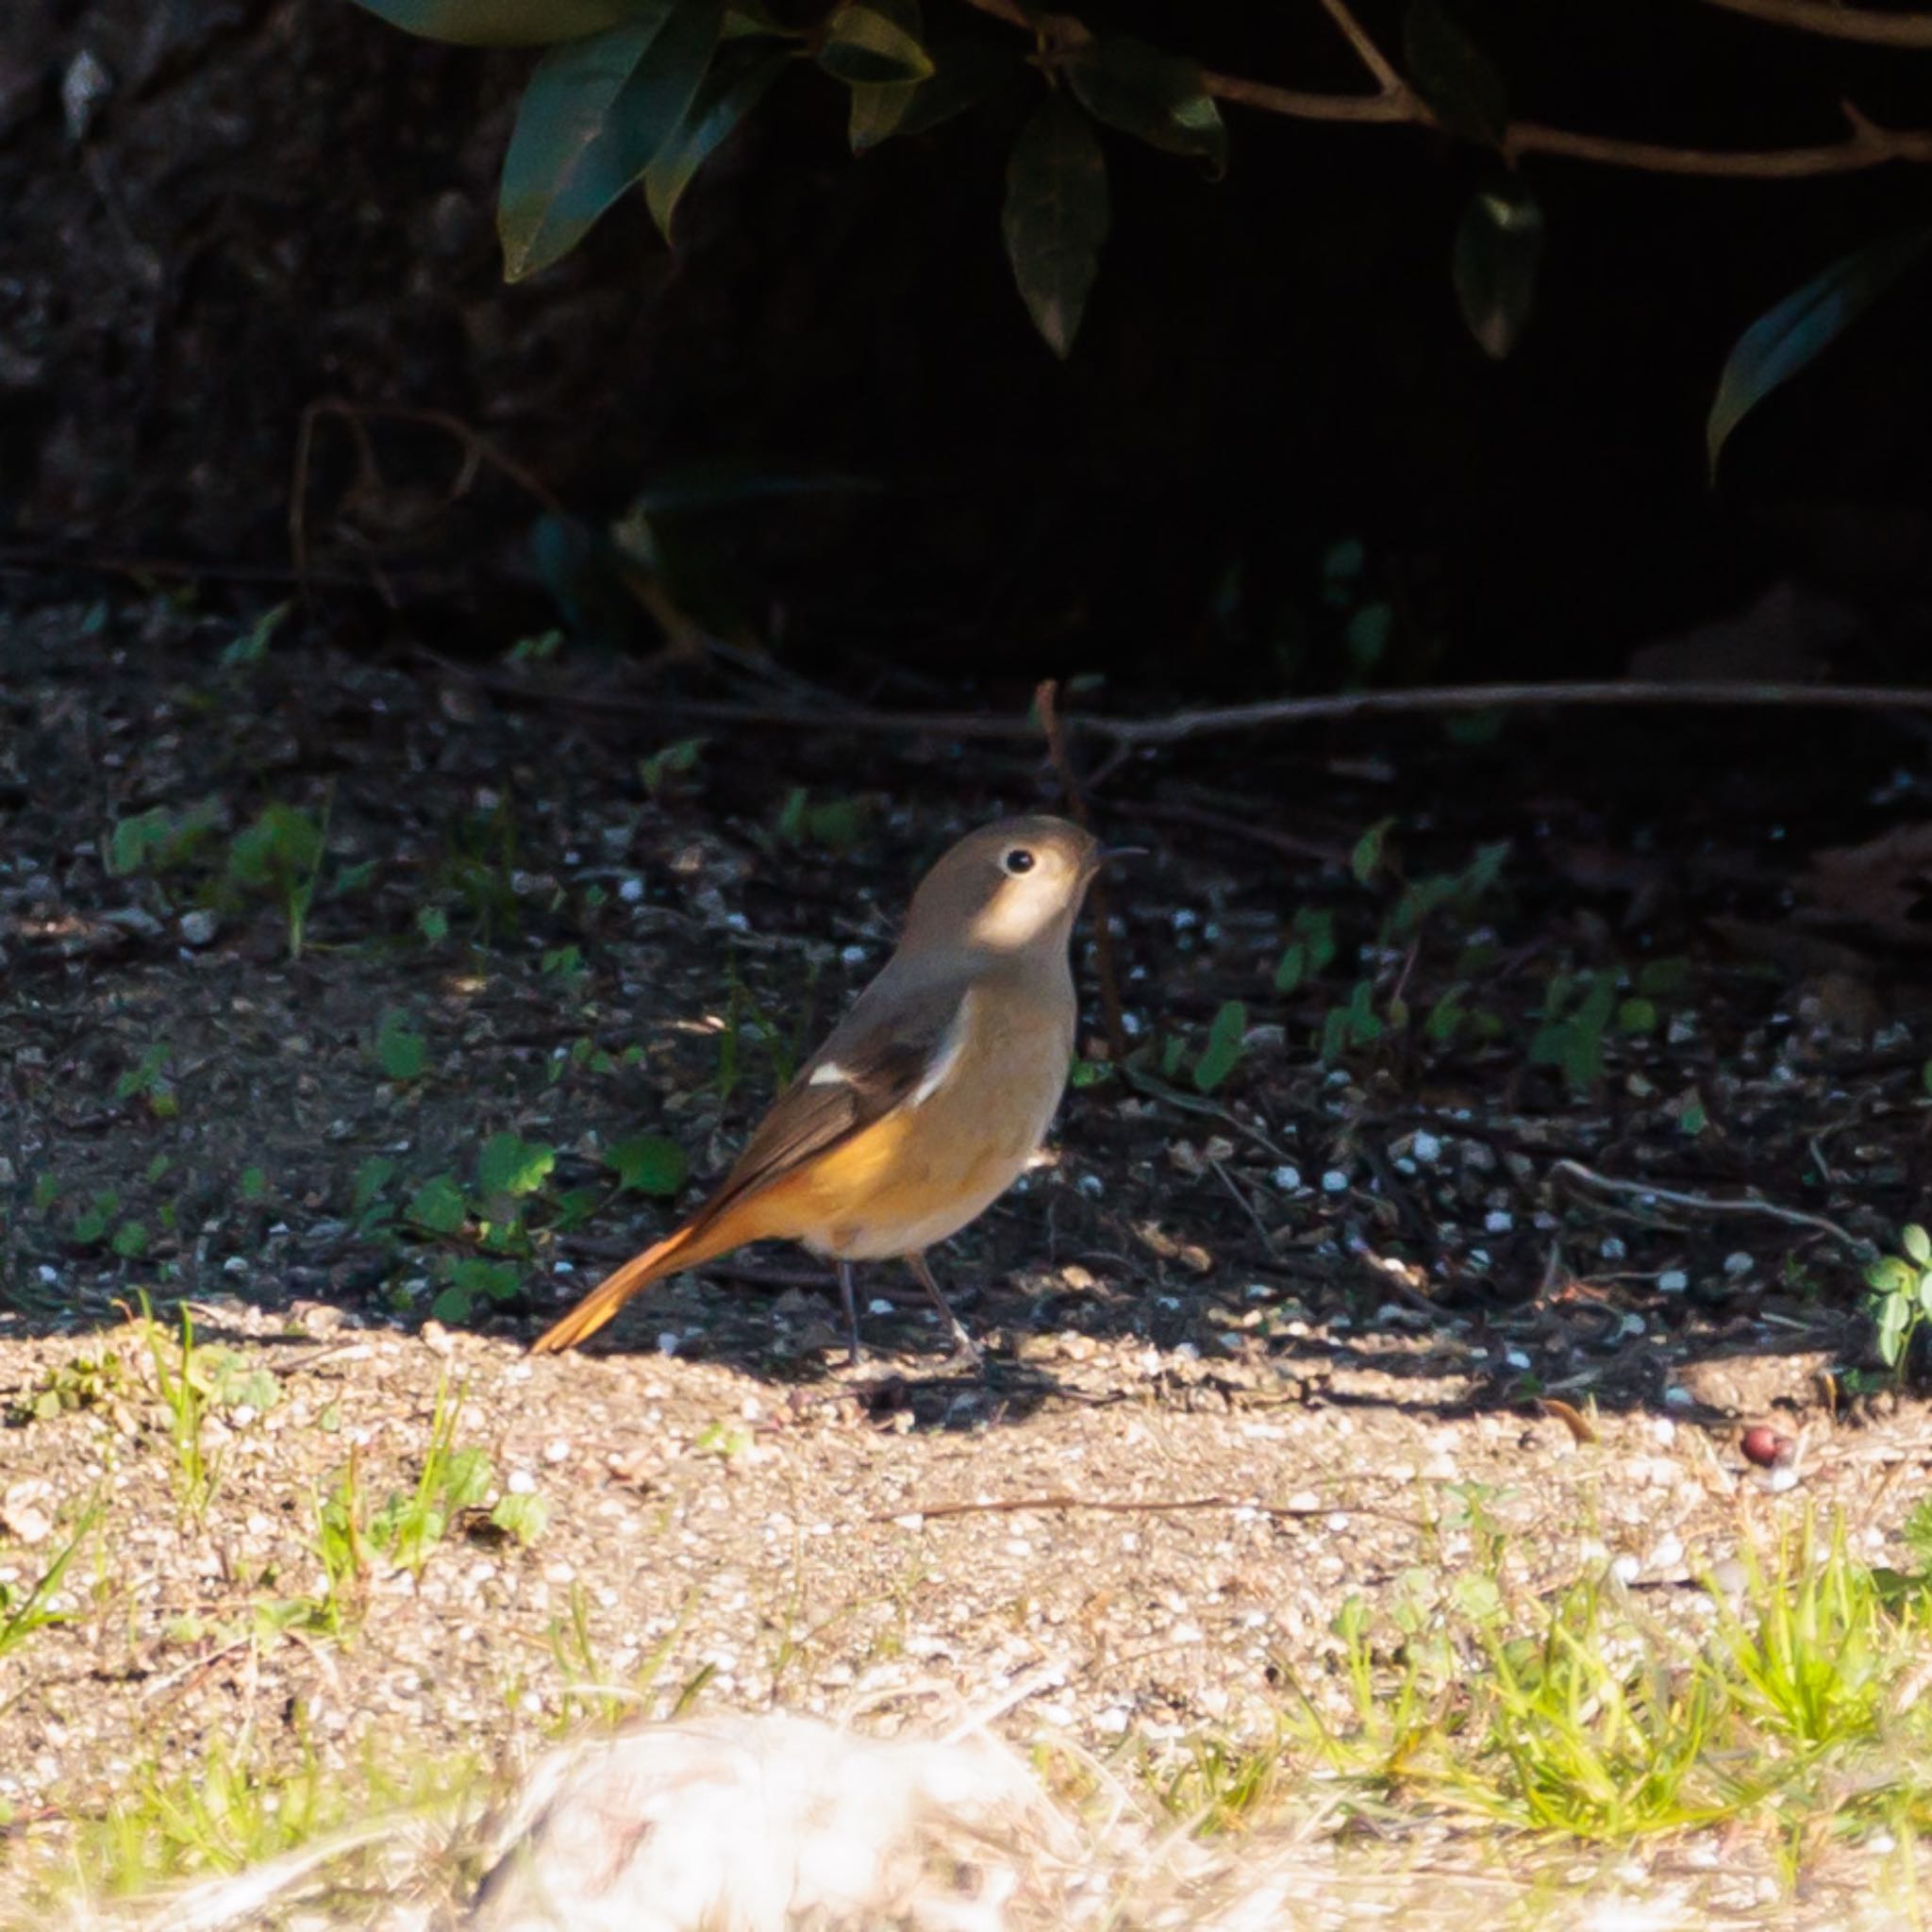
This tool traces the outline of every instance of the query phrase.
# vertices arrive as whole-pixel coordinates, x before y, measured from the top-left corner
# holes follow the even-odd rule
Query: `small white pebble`
[[[895,1304],[889,1299],[878,1297],[874,1297],[867,1302],[867,1314],[875,1317],[884,1317],[891,1315],[895,1309]]]
[[[1504,1351],[1504,1360],[1507,1365],[1519,1371],[1527,1371],[1531,1365],[1531,1359],[1528,1354],[1520,1348],[1510,1347]]]
[[[506,1490],[513,1494],[533,1494],[537,1486],[533,1474],[527,1470],[518,1469],[510,1473],[506,1481]]]
[[[1513,1215],[1508,1210],[1493,1209],[1487,1213],[1484,1224],[1485,1233],[1497,1234],[1510,1231],[1514,1224]]]
[[[865,946],[856,943],[850,943],[841,948],[840,957],[842,963],[851,966],[862,965],[869,957],[868,950]]]
[[[1323,1174],[1321,1186],[1324,1191],[1331,1195],[1344,1193],[1349,1188],[1349,1179],[1345,1172],[1330,1169]]]
[[[1663,1391],[1663,1399],[1667,1406],[1674,1407],[1688,1407],[1693,1406],[1694,1399],[1689,1391],[1678,1385],[1670,1385]]]
[[[245,1259],[239,1256],[229,1256],[223,1263],[224,1273],[231,1276],[239,1276],[246,1274],[248,1271],[248,1265]]]
[[[37,1272],[40,1281],[44,1285],[55,1285],[58,1279],[58,1271],[51,1265],[43,1263],[39,1265]]]
[[[1657,1276],[1657,1286],[1659,1291],[1667,1293],[1676,1293],[1684,1291],[1688,1287],[1688,1275],[1683,1270],[1665,1270]]]
[[[1726,1276],[1737,1277],[1750,1273],[1755,1264],[1754,1257],[1747,1252],[1738,1251],[1726,1256],[1723,1265]]]
[[[1442,1151],[1442,1143],[1437,1136],[1425,1131],[1419,1131],[1413,1138],[1410,1150],[1414,1159],[1424,1165],[1432,1165],[1440,1158]]]
[[[1599,1251],[1602,1258],[1607,1261],[1617,1261],[1625,1258],[1628,1253],[1626,1243],[1619,1237],[1612,1235],[1604,1238],[1600,1244]]]
[[[1130,1712],[1124,1707],[1114,1707],[1099,1713],[1093,1720],[1094,1728],[1104,1735],[1119,1736],[1124,1734],[1130,1722]]]
[[[657,1347],[662,1355],[671,1356],[675,1354],[679,1345],[679,1336],[674,1331],[661,1331],[657,1338]]]
[[[618,896],[623,903],[632,905],[640,903],[645,896],[645,885],[640,877],[631,876],[624,879],[618,888]]]
[[[1090,1173],[1081,1175],[1076,1183],[1077,1191],[1093,1198],[1098,1198],[1105,1193],[1105,1181],[1097,1174]]]
[[[1131,1011],[1123,1011],[1121,1016],[1123,1030],[1129,1038],[1140,1036],[1143,1029],[1143,1022],[1139,1015]]]
[[[1303,1184],[1299,1169],[1292,1165],[1284,1164],[1274,1168],[1272,1178],[1275,1187],[1285,1192],[1293,1192],[1301,1191]]]
[[[542,1453],[543,1458],[547,1463],[556,1464],[560,1463],[568,1459],[571,1454],[571,1444],[565,1438],[556,1438],[545,1443]]]
[[[1641,1561],[1636,1556],[1625,1553],[1613,1559],[1609,1567],[1611,1575],[1620,1582],[1627,1585],[1635,1581],[1641,1574]]]

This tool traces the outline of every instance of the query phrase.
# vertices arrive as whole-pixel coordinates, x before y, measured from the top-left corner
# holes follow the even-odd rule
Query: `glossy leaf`
[[[892,16],[900,10],[878,0],[867,0],[867,4],[845,5],[833,17],[818,50],[818,63],[836,77],[853,86],[916,83],[931,76],[935,66],[921,43],[916,28],[909,30]]]
[[[554,48],[540,60],[523,97],[502,175],[498,221],[508,279],[515,281],[561,258],[642,172],[679,126],[698,89],[718,38],[721,9],[714,4],[675,4],[675,0],[636,0],[636,17],[600,34]]]
[[[1066,61],[1063,70],[1077,98],[1096,119],[1166,151],[1205,159],[1217,176],[1226,170],[1227,132],[1214,101],[1207,92],[1198,65],[1128,36],[1108,36],[1090,44]]]
[[[1920,258],[1932,240],[1932,228],[1922,227],[1884,239],[1843,257],[1761,316],[1740,337],[1726,360],[1707,425],[1707,457],[1713,476],[1723,446],[1736,426],[1764,397],[1800,373],[1868,309]]]
[[[584,37],[613,26],[637,11],[635,0],[358,0],[358,5],[392,25],[420,37],[448,43],[478,46],[547,44]]]
[[[1404,47],[1409,80],[1445,127],[1467,138],[1493,145],[1500,145],[1507,126],[1507,93],[1501,73],[1438,0],[1412,0],[1404,22]]]
[[[1110,222],[1104,154],[1089,121],[1064,96],[1055,92],[1036,110],[1018,139],[1008,162],[1002,232],[1022,296],[1038,330],[1056,355],[1063,358],[1071,352],[1098,268],[1098,254]]]
[[[641,182],[653,220],[668,242],[672,239],[675,208],[697,173],[755,108],[792,58],[758,42],[736,42],[723,47],[681,122],[645,169]]]
[[[1453,251],[1453,282],[1463,320],[1478,345],[1494,359],[1505,359],[1516,343],[1531,309],[1543,237],[1543,219],[1540,207],[1524,188],[1514,182],[1476,192],[1466,208],[1457,228]]]
[[[890,136],[909,137],[934,129],[1027,71],[1008,45],[974,40],[958,40],[934,46],[930,51],[937,72],[922,84],[875,90],[854,88],[851,130],[853,152],[863,153]],[[861,113],[860,97],[871,91],[890,97],[884,113]]]
[[[849,142],[854,154],[860,154],[889,138],[898,127],[924,83],[919,78],[852,84],[849,121]],[[923,41],[923,22],[920,0],[870,0],[870,10],[891,22],[917,47]]]

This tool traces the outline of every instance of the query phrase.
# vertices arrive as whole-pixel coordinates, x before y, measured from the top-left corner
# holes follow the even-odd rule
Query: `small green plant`
[[[616,1175],[620,1188],[661,1198],[674,1197],[683,1186],[689,1173],[689,1159],[679,1142],[662,1136],[641,1134],[612,1144],[604,1153],[605,1161]]]
[[[96,1190],[86,1206],[75,1212],[69,1225],[68,1238],[77,1247],[90,1248],[106,1243],[116,1256],[126,1259],[138,1258],[147,1246],[148,1237],[144,1224],[120,1217],[121,1198],[114,1190]]]
[[[1196,1091],[1203,1094],[1212,1093],[1238,1066],[1245,1051],[1247,1013],[1243,1001],[1230,1000],[1221,1005],[1209,1025],[1207,1040],[1191,1069],[1191,1078]]]
[[[776,841],[787,846],[813,845],[837,853],[848,852],[859,843],[864,835],[870,810],[868,801],[858,796],[836,797],[814,802],[806,787],[790,790],[779,810],[775,825]]]
[[[638,760],[638,775],[648,796],[655,800],[676,789],[675,781],[691,776],[698,769],[702,753],[709,740],[700,737],[675,741]]]
[[[421,1078],[427,1067],[427,1042],[425,1036],[411,1029],[407,1013],[398,1008],[389,1008],[382,1015],[369,1050],[386,1078],[402,1083]]]
[[[161,806],[116,822],[108,839],[107,867],[115,877],[142,874],[159,874],[184,868],[199,855],[221,822],[221,808],[210,799],[178,811]]]
[[[69,1620],[69,1613],[52,1607],[52,1601],[59,1591],[67,1573],[82,1546],[101,1520],[106,1505],[97,1492],[79,1513],[72,1534],[39,1577],[23,1590],[0,1581],[0,1659],[39,1630]]]
[[[148,1046],[138,1062],[120,1075],[113,1090],[115,1100],[124,1102],[135,1098],[142,1099],[155,1119],[173,1119],[179,1113],[179,1104],[174,1085],[167,1076],[172,1056],[166,1042],[157,1041]]]
[[[1867,1309],[1874,1324],[1876,1346],[1881,1359],[1901,1383],[1905,1377],[1912,1341],[1922,1324],[1932,1318],[1932,1238],[1922,1224],[1910,1224],[1901,1229],[1898,1254],[1881,1257],[1869,1265],[1864,1275],[1868,1289]]]
[[[424,1461],[414,1491],[392,1493],[368,1521],[366,1533],[358,1531],[356,1515],[345,1506],[337,1511],[339,1543],[349,1556],[359,1548],[374,1549],[390,1561],[419,1575],[459,1519],[472,1515],[494,1533],[528,1544],[547,1526],[547,1506],[532,1491],[504,1493],[486,1514],[482,1507],[496,1479],[489,1452],[477,1446],[458,1446],[457,1435],[465,1391],[460,1388],[451,1395],[446,1375],[439,1384]]]
[[[291,615],[293,608],[292,603],[285,601],[263,611],[247,631],[241,633],[225,646],[219,661],[224,669],[255,667],[265,661],[270,642]]]
[[[31,1388],[15,1399],[9,1416],[15,1424],[50,1420],[63,1413],[92,1408],[125,1396],[127,1388],[126,1365],[122,1356],[112,1351],[96,1356],[80,1356],[48,1369]]]
[[[205,1516],[214,1487],[217,1468],[205,1453],[202,1437],[209,1404],[208,1392],[195,1371],[192,1317],[185,1304],[180,1307],[178,1339],[172,1341],[166,1330],[155,1319],[145,1291],[139,1296],[143,1335],[154,1369],[158,1391],[169,1415],[176,1492],[184,1507],[197,1522]]]
[[[329,807],[325,806],[321,823],[300,808],[277,802],[271,804],[231,841],[225,875],[229,886],[272,897],[280,903],[287,925],[290,959],[299,958],[325,854]]]

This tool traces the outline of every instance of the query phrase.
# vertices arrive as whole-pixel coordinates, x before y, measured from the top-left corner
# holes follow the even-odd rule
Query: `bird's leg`
[[[847,1327],[850,1365],[857,1367],[862,1360],[852,1262],[840,1258],[836,1264],[841,1296]]]
[[[976,1362],[981,1359],[981,1351],[972,1336],[951,1309],[935,1279],[923,1251],[915,1251],[905,1257],[949,1331],[957,1353]]]

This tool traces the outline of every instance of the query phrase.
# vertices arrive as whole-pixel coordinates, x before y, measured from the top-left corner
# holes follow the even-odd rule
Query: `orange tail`
[[[609,1322],[631,1297],[664,1276],[681,1272],[741,1243],[746,1237],[736,1225],[737,1218],[729,1213],[715,1217],[703,1209],[683,1226],[616,1269],[530,1345],[531,1354],[553,1354],[572,1348]]]

